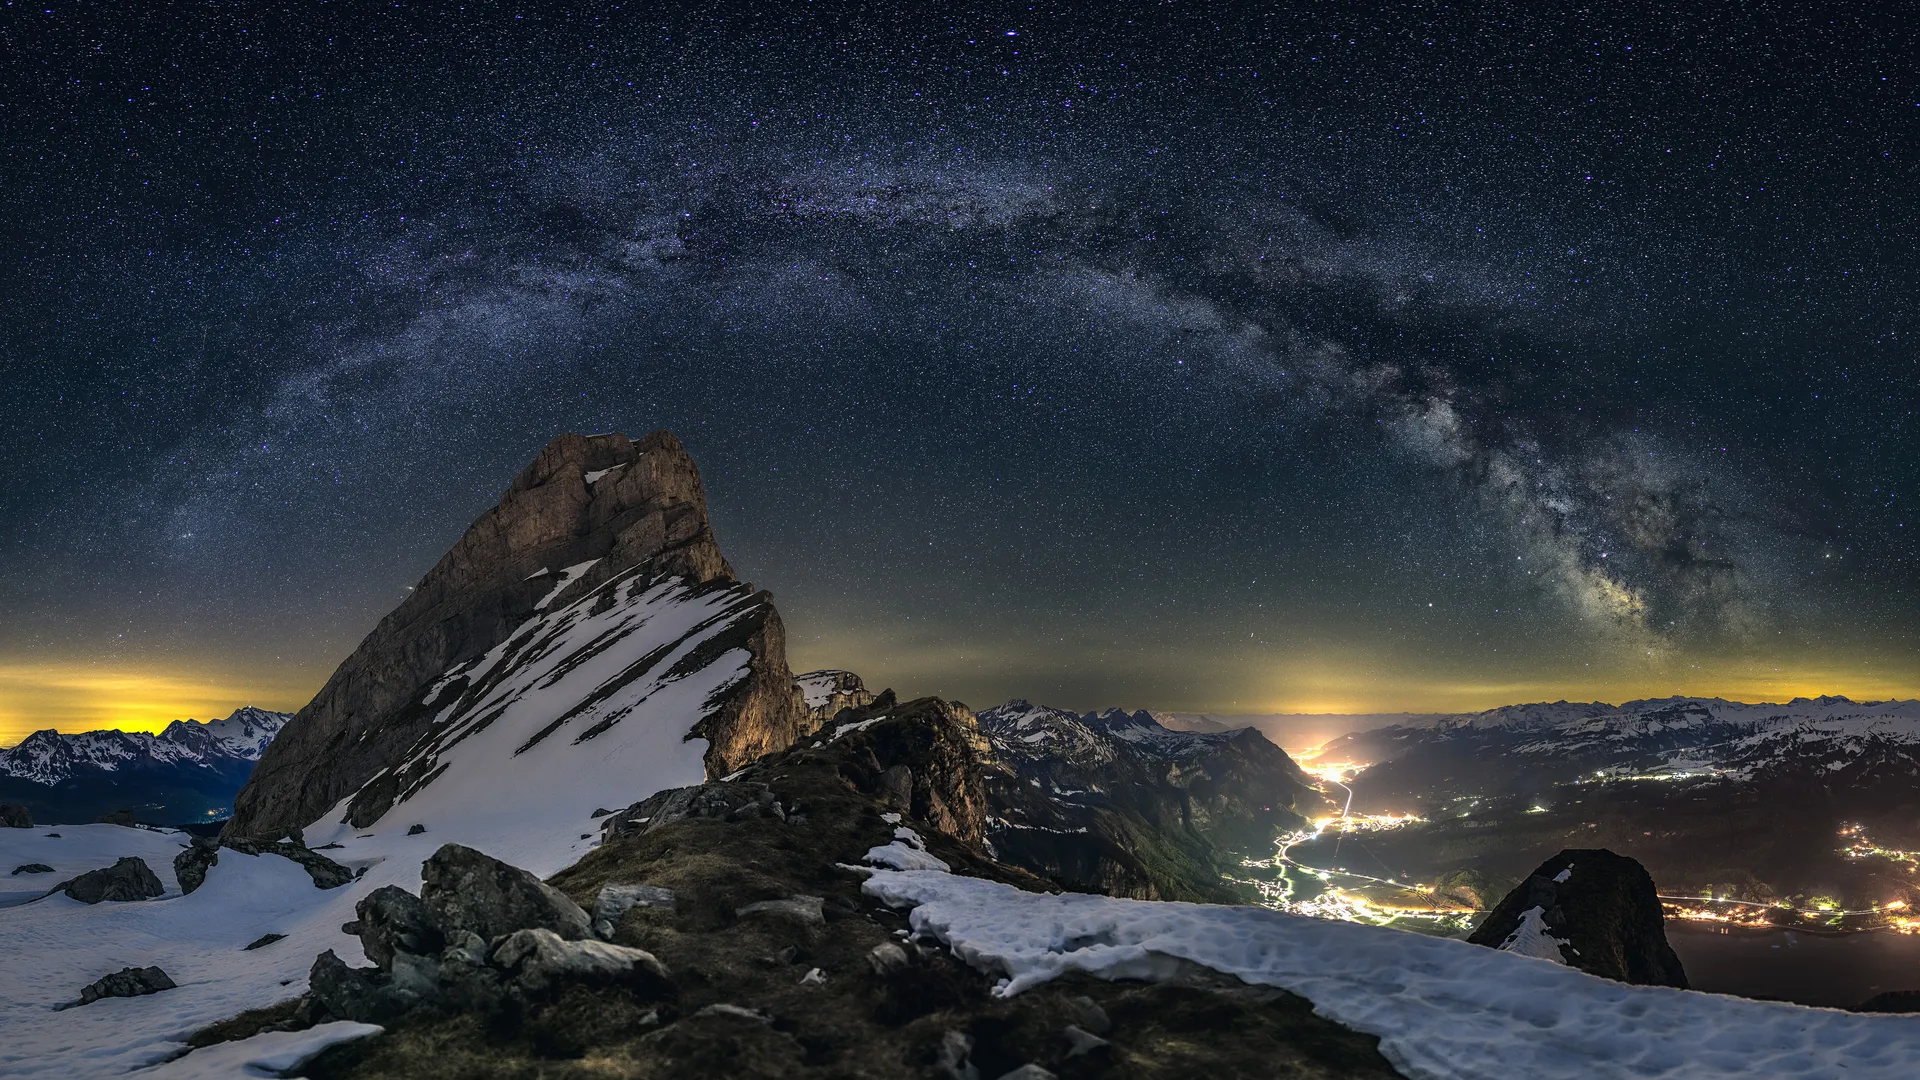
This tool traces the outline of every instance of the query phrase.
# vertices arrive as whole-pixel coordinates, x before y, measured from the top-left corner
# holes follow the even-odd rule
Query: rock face
[[[619,434],[556,437],[514,480],[499,504],[481,516],[392,613],[385,617],[268,748],[247,787],[239,793],[227,834],[274,838],[314,821],[349,794],[355,823],[372,822],[431,775],[439,747],[434,738],[448,699],[482,689],[454,670],[476,664],[545,611],[555,611],[601,590],[597,604],[615,604],[617,588],[630,597],[648,582],[673,578],[694,590],[730,588],[742,593],[737,616],[715,650],[742,648],[748,653],[747,672],[697,720],[694,733],[709,740],[708,768],[719,775],[791,742],[809,728],[805,707],[785,663],[783,627],[766,597],[738,584],[713,538],[698,470],[678,439],[662,430],[634,442]],[[495,657],[494,678],[512,667]]]
[[[1638,862],[1604,849],[1568,849],[1546,861],[1496,906],[1467,940],[1477,944],[1538,957],[1621,982],[1687,988],[1683,967],[1665,937],[1663,913],[1652,878]]]
[[[1166,729],[1147,713],[1118,710],[1081,714],[1015,701],[979,714],[980,726],[991,742],[995,767],[986,773],[994,823],[989,836],[1000,859],[1075,888],[1140,899],[1243,901],[1220,877],[1244,856],[1270,857],[1276,837],[1303,824],[1301,811],[1321,798],[1292,759],[1253,728],[1203,734]]]
[[[86,872],[56,888],[71,898],[91,905],[105,901],[139,901],[161,896],[165,890],[162,883],[143,860],[137,857],[122,857],[111,867]]]

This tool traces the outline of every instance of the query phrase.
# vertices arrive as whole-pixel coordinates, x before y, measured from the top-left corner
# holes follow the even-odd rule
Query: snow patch
[[[1028,893],[1004,884],[932,871],[873,871],[863,889],[895,907],[910,907],[913,931],[936,937],[972,966],[1004,977],[996,993],[1009,996],[1075,969],[1106,978],[1169,978],[1187,961],[1260,985],[1279,987],[1309,999],[1322,1016],[1381,1038],[1381,1051],[1409,1080],[1465,1080],[1496,1076],[1524,1076],[1548,1080],[1740,1080],[1760,1076],[1906,1080],[1920,1074],[1920,1016],[1858,1014],[1655,987],[1631,986],[1470,944],[1363,925],[1312,919],[1262,908],[1125,900],[1093,895]]]
[[[235,1041],[217,1044],[196,1050],[184,1057],[133,1074],[136,1080],[230,1080],[235,1077],[286,1076],[330,1046],[384,1032],[384,1028],[377,1025],[341,1021],[318,1025],[299,1032],[270,1032]]]
[[[1503,951],[1561,964],[1567,963],[1561,948],[1568,942],[1552,935],[1544,920],[1544,909],[1538,905],[1523,912],[1517,927],[1498,948]]]

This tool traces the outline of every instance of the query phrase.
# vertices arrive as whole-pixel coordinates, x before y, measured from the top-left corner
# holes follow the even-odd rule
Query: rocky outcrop
[[[672,985],[665,968],[645,950],[600,941],[590,933],[585,912],[567,896],[527,872],[473,850],[450,843],[423,864],[423,885],[419,897],[391,885],[373,892],[356,906],[357,919],[342,929],[359,936],[372,968],[351,968],[329,950],[317,957],[309,975],[310,1003],[306,1018],[385,1022],[410,1014],[466,1012],[494,1013],[539,1002],[570,986],[620,987],[654,997],[671,993]]]
[[[54,872],[54,867],[41,863],[27,863],[16,867],[11,873],[16,876],[23,873],[33,874]]]
[[[15,828],[32,828],[33,824],[30,813],[26,807],[18,804],[10,803],[0,803],[0,827]]]
[[[863,708],[873,703],[874,696],[866,687],[860,676],[850,671],[835,669],[824,669],[797,675],[796,679],[812,718],[818,724],[834,718],[843,708]]]
[[[279,855],[297,863],[306,871],[317,888],[326,889],[338,887],[353,880],[354,874],[343,866],[295,841],[261,842],[242,837],[193,837],[188,847],[174,858],[175,873],[184,894],[192,893],[203,884],[208,870],[218,863],[220,849],[226,848],[248,856]]]
[[[164,886],[143,859],[136,857],[121,857],[113,866],[87,872],[54,888],[73,899],[89,904],[111,901],[121,902],[147,900],[164,894]]]
[[[150,966],[139,968],[127,968],[106,976],[83,988],[78,1003],[84,1005],[108,997],[127,997],[142,996],[176,988],[176,983],[158,966]]]
[[[697,468],[678,439],[663,430],[633,442],[623,435],[560,435],[516,477],[498,505],[481,516],[392,613],[385,617],[267,749],[247,786],[238,796],[227,834],[274,838],[311,823],[346,795],[355,794],[354,820],[370,821],[407,793],[397,766],[404,760],[429,761],[421,749],[442,710],[428,690],[453,669],[488,653],[542,611],[557,610],[615,580],[679,579],[695,587],[734,585],[733,573],[714,540]],[[762,593],[750,618],[743,618],[711,649],[745,648],[749,671],[697,721],[697,735],[709,739],[709,769],[722,773],[791,742],[809,728],[804,705],[786,666],[782,624]],[[392,783],[362,791],[383,770]]]
[[[1687,988],[1686,972],[1665,937],[1663,912],[1652,878],[1639,862],[1604,849],[1568,849],[1546,861],[1495,907],[1468,939],[1473,943],[1546,959],[1620,982]]]

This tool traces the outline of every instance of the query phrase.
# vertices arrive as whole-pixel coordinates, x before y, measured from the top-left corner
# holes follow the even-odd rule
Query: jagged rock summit
[[[1663,913],[1653,880],[1640,862],[1604,849],[1567,849],[1545,862],[1500,902],[1467,940],[1473,943],[1553,961],[1620,982],[1686,988],[1688,984],[1681,962],[1665,938]]]
[[[385,617],[269,747],[236,803],[228,834],[276,838],[332,815],[366,827],[431,783],[459,756],[453,749],[489,727],[505,725],[515,742],[496,754],[516,757],[549,740],[575,745],[601,736],[644,704],[691,713],[692,735],[706,739],[705,765],[718,776],[790,743],[810,728],[807,711],[785,662],[783,628],[768,596],[736,580],[713,536],[697,467],[675,435],[659,430],[636,441],[620,434],[558,436],[515,478],[498,505],[481,515],[394,611]],[[704,690],[689,703],[666,691],[680,683]]]

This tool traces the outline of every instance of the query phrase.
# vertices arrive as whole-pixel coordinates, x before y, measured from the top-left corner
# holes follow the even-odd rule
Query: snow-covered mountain
[[[50,730],[37,731],[13,747],[0,749],[0,801],[24,804],[38,821],[91,821],[107,812],[132,808],[140,820],[173,824],[223,812],[290,715],[247,706],[221,720],[176,720],[158,734],[105,730],[66,734]]]
[[[1622,705],[1558,702],[1510,706],[1479,713],[1434,718],[1345,736],[1324,748],[1323,759],[1369,763],[1361,788],[1414,793],[1444,782],[1464,791],[1517,790],[1596,777],[1691,774],[1757,781],[1793,774],[1815,775],[1828,787],[1883,783],[1920,784],[1920,701],[1854,702],[1844,697],[1826,696],[1773,704],[1684,697],[1631,701]]]
[[[107,729],[65,735],[51,729],[34,732],[15,747],[0,749],[0,775],[50,787],[88,771],[126,772],[138,769],[197,764],[214,767],[235,762],[254,763],[291,715],[245,706],[223,719],[204,721],[189,719],[174,721],[158,734]]]

